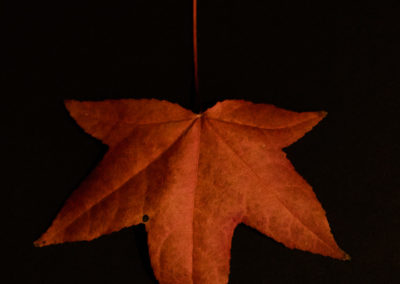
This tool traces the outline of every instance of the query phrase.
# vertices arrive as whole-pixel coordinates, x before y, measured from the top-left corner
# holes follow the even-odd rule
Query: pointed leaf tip
[[[64,105],[67,110],[70,114],[71,111],[71,107],[72,109],[73,107],[77,102],[76,100],[67,99],[65,100],[64,101]]]
[[[321,117],[321,118],[325,118],[327,116],[328,112],[324,111],[319,111],[319,113]]]
[[[33,245],[36,247],[41,247],[46,246],[46,242],[42,240],[41,239],[40,237],[39,239],[33,242]]]
[[[350,261],[351,260],[351,256],[345,252],[344,253],[343,251],[344,255],[342,259],[344,261]]]
[[[64,102],[64,104],[67,108],[72,104],[74,100],[68,99],[66,99],[62,102]]]

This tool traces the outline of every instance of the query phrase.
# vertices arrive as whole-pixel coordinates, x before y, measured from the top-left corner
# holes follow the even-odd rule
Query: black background
[[[8,240],[1,245],[12,253],[4,259],[12,266],[3,277],[10,283],[156,283],[149,263],[144,225],[126,229],[93,241],[37,248],[31,245],[47,228],[66,199],[103,156],[107,147],[82,131],[68,115],[63,105],[63,99],[94,100],[124,98],[156,98],[170,100],[195,111],[202,111],[223,99],[243,99],[298,111],[327,110],[329,115],[312,131],[285,151],[297,170],[313,187],[324,208],[338,244],[353,257],[349,263],[287,248],[241,224],[233,237],[230,283],[395,283],[400,281],[400,246],[399,145],[398,141],[400,96],[400,10],[397,4],[350,2],[342,5],[335,1],[308,1],[199,0],[200,99],[194,98],[193,85],[191,0],[146,0],[97,2],[81,1],[7,1],[2,8],[2,46],[7,48],[2,54],[2,138],[3,164],[6,168],[2,191],[7,223],[3,225],[3,235]]]

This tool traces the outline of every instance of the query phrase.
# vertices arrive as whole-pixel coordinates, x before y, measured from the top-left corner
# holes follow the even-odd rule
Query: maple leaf
[[[49,228],[34,245],[41,246],[74,241],[89,240],[144,222],[148,233],[149,252],[154,273],[160,283],[228,283],[231,243],[235,227],[240,223],[250,226],[290,248],[295,248],[339,259],[348,259],[348,255],[338,247],[331,233],[324,211],[310,186],[294,169],[282,149],[299,139],[325,116],[325,112],[306,112],[300,113],[284,110],[268,104],[254,104],[246,101],[228,100],[218,104],[201,114],[196,114],[168,101],[127,99],[96,102],[65,101],[71,115],[85,131],[109,146],[109,150],[97,167],[70,197]]]

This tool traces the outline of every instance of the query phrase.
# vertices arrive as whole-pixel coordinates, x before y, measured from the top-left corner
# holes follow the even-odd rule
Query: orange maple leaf
[[[339,259],[348,259],[348,255],[338,247],[331,233],[324,211],[310,186],[294,169],[282,149],[299,139],[325,116],[325,112],[306,112],[300,113],[284,110],[268,104],[254,104],[246,101],[228,100],[218,104],[201,114],[195,114],[175,104],[166,101],[126,99],[91,102],[66,101],[66,105],[72,116],[85,131],[110,147],[98,166],[70,197],[50,227],[34,245],[41,246],[74,241],[89,240],[144,222],[148,233],[149,252],[154,273],[160,283],[228,283],[231,242],[235,227],[242,222],[290,248],[295,248]]]

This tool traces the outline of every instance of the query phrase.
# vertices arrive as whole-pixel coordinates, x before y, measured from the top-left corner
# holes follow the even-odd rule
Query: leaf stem
[[[194,70],[194,78],[195,90],[196,96],[198,96],[199,90],[199,86],[198,67],[198,48],[197,29],[197,0],[193,0],[193,50]]]

